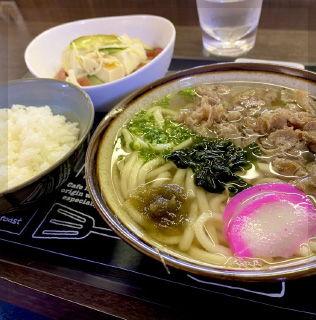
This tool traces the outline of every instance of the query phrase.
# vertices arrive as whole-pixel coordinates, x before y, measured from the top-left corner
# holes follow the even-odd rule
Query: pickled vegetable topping
[[[130,203],[138,210],[141,212],[144,218],[154,223],[156,227],[161,229],[168,228],[179,228],[184,224],[187,213],[182,212],[182,205],[186,199],[186,195],[184,191],[180,186],[173,184],[160,184],[156,185],[141,185],[136,190],[129,198]]]

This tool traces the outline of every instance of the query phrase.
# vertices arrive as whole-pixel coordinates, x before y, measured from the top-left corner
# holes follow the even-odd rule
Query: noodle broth
[[[251,186],[269,183],[286,183],[305,193],[315,205],[316,187],[316,170],[315,155],[316,147],[313,134],[316,130],[316,101],[303,91],[265,84],[251,84],[244,82],[224,82],[222,83],[203,83],[173,91],[165,87],[159,94],[146,97],[134,105],[130,106],[118,117],[111,124],[104,135],[99,148],[97,167],[100,186],[105,200],[118,217],[131,231],[158,250],[191,262],[204,265],[215,265],[219,268],[244,269],[271,268],[286,264],[298,264],[314,255],[316,241],[311,237],[299,245],[293,254],[286,258],[278,256],[272,257],[255,256],[242,258],[233,253],[223,231],[225,223],[222,217],[227,204],[235,195]],[[204,180],[205,172],[200,172],[194,164],[185,168],[179,162],[184,153],[177,154],[173,153],[205,144],[205,149],[229,154],[221,165],[225,164],[236,157],[243,163],[228,178],[218,181],[216,177],[223,177],[222,173],[217,174]],[[213,142],[210,148],[209,141]],[[190,163],[191,158],[185,163]]]

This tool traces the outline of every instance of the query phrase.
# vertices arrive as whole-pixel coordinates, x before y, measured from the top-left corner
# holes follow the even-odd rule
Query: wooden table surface
[[[75,0],[71,1],[61,0],[18,0],[16,1],[0,1],[0,81],[19,79],[27,73],[27,68],[24,62],[24,52],[29,42],[37,35],[49,28],[65,22],[87,18],[131,14],[154,14],[163,16],[173,21],[177,32],[174,56],[182,58],[195,58],[221,61],[218,57],[208,56],[203,50],[195,0],[114,0]],[[53,275],[45,268],[35,267],[31,262],[21,261],[18,256],[10,255],[5,248],[0,248],[0,299],[55,319],[113,319],[117,318],[130,319],[185,319],[184,315],[171,309],[125,295],[120,294],[81,282]],[[255,48],[244,56],[248,58],[290,61],[311,65],[316,65],[316,0],[264,0]]]

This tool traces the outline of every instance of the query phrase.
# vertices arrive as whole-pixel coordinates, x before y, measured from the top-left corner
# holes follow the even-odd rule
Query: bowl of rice
[[[94,107],[88,95],[78,87],[61,81],[50,79],[34,79],[30,80],[21,80],[0,84],[0,209],[0,215],[18,210],[27,210],[45,196],[51,193],[66,181],[71,171],[75,169],[82,161],[85,151],[86,142],[94,120]]]

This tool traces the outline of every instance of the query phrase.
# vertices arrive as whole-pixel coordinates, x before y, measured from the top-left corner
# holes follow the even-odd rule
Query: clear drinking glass
[[[262,1],[264,0],[196,0],[200,24],[202,31],[203,46],[207,52],[217,55],[226,56],[238,56],[252,49],[255,43],[257,29],[261,13]]]

